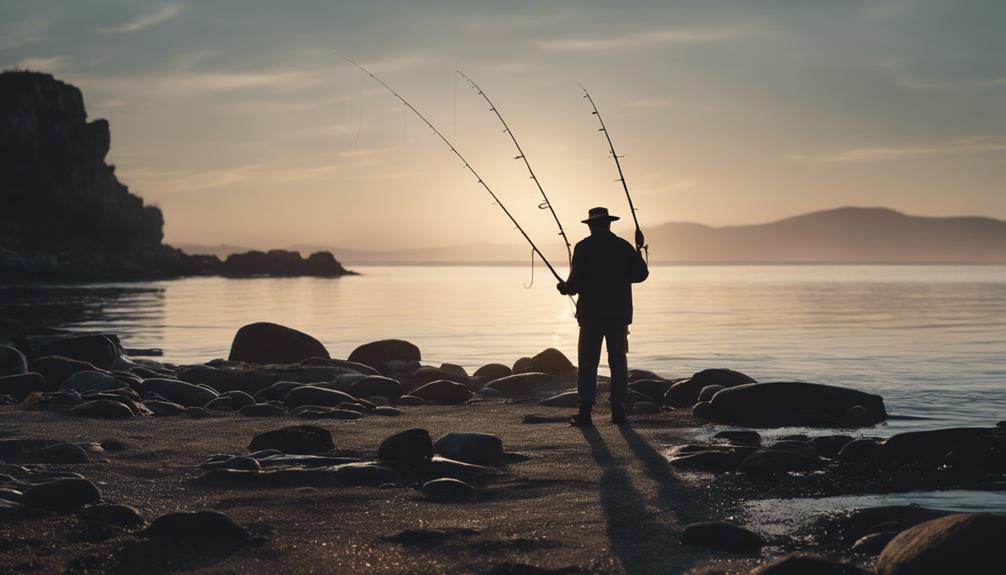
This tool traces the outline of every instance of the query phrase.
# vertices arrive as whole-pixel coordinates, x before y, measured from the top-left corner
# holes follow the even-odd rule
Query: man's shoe
[[[570,425],[578,427],[593,427],[593,424],[591,416],[591,405],[584,405],[580,406],[578,414],[571,418]]]
[[[625,405],[620,403],[613,403],[611,407],[611,422],[615,424],[623,424],[627,423],[627,415]]]

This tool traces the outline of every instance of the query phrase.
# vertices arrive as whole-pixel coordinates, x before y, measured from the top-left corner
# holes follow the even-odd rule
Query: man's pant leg
[[[581,326],[579,331],[578,350],[578,397],[581,405],[593,405],[596,400],[597,374],[600,357],[602,340],[605,332],[597,327]]]
[[[607,347],[608,359],[611,375],[611,400],[612,404],[623,403],[627,400],[628,388],[628,381],[626,347],[627,329],[623,324],[606,328],[604,334]]]

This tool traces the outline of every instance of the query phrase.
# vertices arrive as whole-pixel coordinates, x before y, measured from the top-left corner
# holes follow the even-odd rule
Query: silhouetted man
[[[559,282],[557,288],[561,294],[579,294],[576,316],[580,327],[578,346],[579,371],[578,378],[579,411],[571,423],[578,426],[592,426],[591,411],[596,399],[597,375],[602,340],[606,341],[611,377],[611,400],[612,422],[618,424],[625,423],[627,417],[625,403],[628,391],[627,361],[626,357],[628,326],[632,321],[632,301],[631,284],[644,281],[648,276],[648,267],[641,254],[644,238],[639,230],[636,234],[636,248],[610,231],[610,224],[619,217],[609,215],[605,207],[589,209],[588,219],[582,221],[590,227],[590,235],[575,246],[569,277],[565,282]]]

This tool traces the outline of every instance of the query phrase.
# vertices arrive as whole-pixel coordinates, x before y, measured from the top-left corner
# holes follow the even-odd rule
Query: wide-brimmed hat
[[[601,207],[597,207],[589,210],[587,219],[581,221],[584,223],[589,223],[601,221],[605,221],[609,222],[621,219],[617,216],[609,215],[607,208]]]

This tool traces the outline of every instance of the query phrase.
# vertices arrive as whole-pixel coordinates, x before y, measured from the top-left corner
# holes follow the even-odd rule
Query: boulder
[[[106,399],[99,399],[85,402],[74,407],[67,412],[68,415],[74,416],[95,418],[102,419],[127,419],[133,416],[134,412],[126,405],[117,401]]]
[[[504,465],[504,452],[502,440],[498,436],[486,433],[474,432],[450,432],[439,438],[433,445],[434,453],[441,455],[450,459],[482,466],[498,467]]]
[[[25,373],[0,377],[0,395],[10,395],[18,402],[24,401],[27,396],[34,392],[41,393],[45,391],[45,378],[40,374],[32,372]]]
[[[172,402],[157,400],[148,400],[143,403],[155,416],[176,416],[184,414],[186,411],[186,407]]]
[[[948,452],[967,450],[987,438],[1006,438],[1006,434],[999,428],[948,428],[928,431],[908,432],[895,435],[884,441],[882,452],[885,458],[892,461],[912,463],[944,464]]]
[[[146,526],[146,521],[136,508],[127,505],[117,504],[98,504],[83,509],[78,515],[82,522],[92,527],[104,528],[113,527],[125,529]]]
[[[414,428],[393,435],[384,440],[380,445],[378,451],[378,459],[383,460],[400,462],[412,465],[422,464],[430,459],[433,455],[433,447],[432,440],[427,430]]]
[[[387,362],[395,360],[409,362],[422,360],[419,348],[408,341],[396,339],[387,339],[364,344],[358,347],[348,356],[348,361],[361,363],[367,365],[383,374],[388,374]]]
[[[402,385],[403,389],[411,393],[411,390],[434,381],[445,380],[469,386],[471,382],[470,378],[466,375],[462,375],[455,372],[430,366],[421,366],[410,373],[397,376]]]
[[[511,368],[505,365],[497,363],[490,363],[478,368],[473,375],[486,377],[489,381],[512,375],[512,371]]]
[[[17,349],[13,347],[5,345],[0,345],[0,378],[7,376],[21,375],[28,372],[28,362],[24,355]]]
[[[690,378],[676,383],[669,387],[664,397],[664,403],[676,407],[690,407],[699,401],[699,396],[703,388],[710,385],[720,385],[725,388],[754,383],[754,379],[740,372],[728,369],[716,368],[699,371]]]
[[[556,380],[552,375],[538,372],[526,372],[505,377],[491,381],[485,387],[497,390],[507,397],[520,397],[548,391],[555,391]]]
[[[252,396],[242,391],[233,390],[224,393],[219,397],[223,398],[227,398],[231,400],[236,409],[254,404],[255,400]]]
[[[163,378],[144,379],[141,390],[144,395],[155,394],[166,400],[188,407],[201,407],[218,397],[218,393],[210,389],[178,380]]]
[[[672,384],[671,381],[659,379],[640,379],[629,384],[629,389],[641,393],[650,397],[655,402],[659,404],[663,403],[663,399],[667,391]]]
[[[425,405],[426,401],[419,397],[412,395],[403,395],[395,401],[396,405],[407,406],[416,406]]]
[[[711,401],[712,397],[717,393],[726,388],[721,385],[707,385],[701,389],[698,398],[698,402],[707,401]]]
[[[46,384],[46,390],[51,391],[58,389],[65,380],[75,373],[86,370],[93,371],[98,371],[97,367],[89,362],[77,360],[60,356],[44,356],[33,360],[31,363],[31,371],[39,373],[45,378]]]
[[[336,407],[343,403],[350,402],[354,402],[356,398],[351,395],[340,391],[314,386],[307,385],[293,388],[286,396],[285,403],[288,408],[294,408],[304,406]]]
[[[105,335],[96,334],[67,337],[50,342],[42,346],[40,356],[60,356],[90,363],[104,370],[112,370],[119,355],[119,351],[115,343]]]
[[[1006,539],[1006,517],[989,514],[954,514],[919,524],[898,534],[885,546],[878,559],[877,570],[881,575],[922,575],[956,573],[966,573],[970,575],[991,575],[1003,572],[1004,559],[1003,543]]]
[[[323,428],[310,425],[298,425],[279,429],[259,434],[254,437],[249,446],[249,451],[257,451],[265,449],[275,449],[284,453],[297,454],[311,454],[332,451],[335,447],[330,432]]]
[[[633,368],[628,370],[628,380],[630,384],[642,380],[649,380],[668,381],[668,385],[674,383],[673,381],[667,380],[654,372],[647,370]]]
[[[430,500],[441,502],[455,502],[466,501],[473,498],[477,493],[475,488],[466,482],[452,478],[438,478],[427,482],[422,485],[422,492]]]
[[[880,396],[851,389],[827,385],[798,382],[772,382],[739,385],[722,390],[714,395],[710,403],[709,416],[716,420],[737,424],[773,426],[836,424],[850,407],[858,405],[868,409],[878,421],[887,418],[883,400]],[[825,417],[812,417],[819,413]]]
[[[121,389],[129,386],[117,379],[112,375],[106,372],[92,371],[88,370],[86,371],[79,371],[70,376],[61,384],[60,389],[68,389],[83,394],[90,392],[104,391]]]
[[[849,550],[854,554],[868,556],[875,556],[879,554],[893,538],[897,536],[898,531],[881,531],[870,533],[862,537],[855,542]]]
[[[52,445],[46,446],[38,450],[33,454],[32,461],[37,463],[58,464],[67,464],[90,463],[90,457],[84,449],[78,445],[60,442]]]
[[[101,494],[97,487],[90,481],[82,478],[66,478],[32,486],[24,492],[24,505],[31,507],[61,513],[75,511],[101,499]]]
[[[474,393],[465,385],[445,380],[438,380],[426,384],[411,390],[410,395],[423,399],[425,403],[452,405],[462,404],[474,397]]]
[[[146,537],[156,541],[198,546],[240,543],[249,537],[247,530],[222,513],[214,511],[198,511],[196,512],[182,512],[170,513],[157,518],[143,533]]]
[[[393,400],[399,398],[403,393],[402,385],[397,381],[393,379],[381,376],[366,376],[354,382],[344,390],[355,397],[367,398],[373,396],[381,396]]]
[[[515,373],[540,372],[555,376],[565,376],[573,374],[576,370],[575,366],[571,362],[562,352],[554,348],[548,348],[533,356],[530,360],[513,371]]]
[[[803,555],[789,555],[776,560],[750,571],[750,575],[868,575],[866,572],[853,565],[819,557]]]
[[[759,551],[765,544],[764,539],[758,534],[746,528],[722,521],[713,521],[690,524],[686,526],[681,536],[681,542],[688,545],[710,547],[738,553],[751,553]]]
[[[233,339],[228,360],[262,364],[290,364],[314,357],[330,358],[329,352],[317,339],[303,332],[278,324],[266,322],[259,322],[243,326],[238,330]]]

